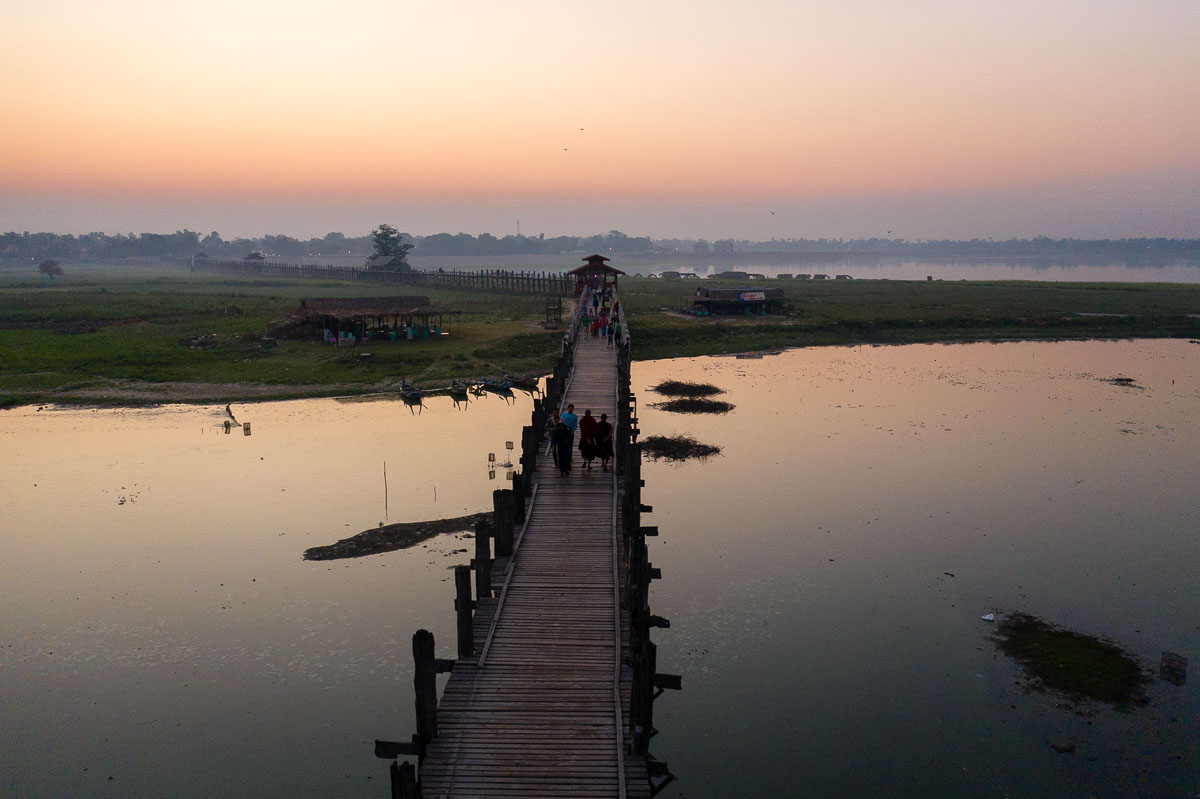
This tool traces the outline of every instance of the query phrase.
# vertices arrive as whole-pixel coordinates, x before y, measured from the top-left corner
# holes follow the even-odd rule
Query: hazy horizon
[[[1200,48],[1200,4],[1180,0],[984,4],[946,0],[916,4],[885,0],[850,9],[762,0],[741,5],[616,2],[603,12],[524,0],[503,6],[458,2],[436,6],[382,7],[365,0],[288,6],[218,0],[202,9],[132,0],[96,5],[74,0],[14,0],[5,10],[8,41],[0,66],[0,230],[60,233],[216,230],[224,237],[362,235],[384,221],[415,235],[472,233],[572,235],[619,229],[633,236],[721,239],[825,238],[1195,238],[1200,236]]]

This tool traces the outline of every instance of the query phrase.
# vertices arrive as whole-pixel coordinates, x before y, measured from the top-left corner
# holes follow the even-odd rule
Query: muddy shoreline
[[[361,557],[405,549],[442,534],[458,532],[473,532],[476,522],[491,520],[492,512],[482,512],[464,516],[435,520],[392,524],[366,530],[354,536],[340,540],[333,544],[309,548],[303,554],[303,560],[323,561]]]

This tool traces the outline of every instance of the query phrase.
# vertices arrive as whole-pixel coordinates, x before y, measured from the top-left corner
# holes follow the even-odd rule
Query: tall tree
[[[57,275],[62,275],[64,271],[57,260],[51,259],[42,262],[39,266],[39,272],[53,279]]]
[[[388,224],[382,224],[371,233],[376,258],[392,256],[395,260],[386,268],[395,271],[408,270],[407,255],[414,245],[402,241],[404,235]]]

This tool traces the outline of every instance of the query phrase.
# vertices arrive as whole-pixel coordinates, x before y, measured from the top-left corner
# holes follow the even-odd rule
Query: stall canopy
[[[385,338],[391,340],[425,338],[442,334],[444,325],[461,315],[461,310],[432,305],[426,296],[393,296],[360,298],[312,298],[302,300],[296,313],[271,325],[269,331],[278,337],[367,340]]]

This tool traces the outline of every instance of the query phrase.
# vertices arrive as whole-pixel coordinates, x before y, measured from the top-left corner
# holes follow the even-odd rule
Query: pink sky
[[[6,46],[0,53],[0,229],[70,232],[192,229],[233,235],[363,233],[384,220],[410,232],[515,233],[588,233],[617,228],[636,235],[758,238],[892,235],[910,238],[1200,236],[1200,2],[872,2],[841,10],[803,2],[570,4],[543,2],[426,4],[215,2],[199,7],[135,0],[96,4],[72,0],[12,0],[5,8]]]

